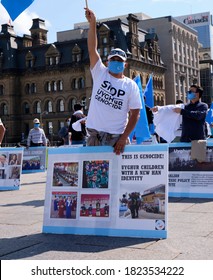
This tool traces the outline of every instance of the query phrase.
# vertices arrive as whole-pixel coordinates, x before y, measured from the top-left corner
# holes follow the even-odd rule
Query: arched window
[[[78,101],[74,98],[72,98],[71,100],[70,98],[69,104],[69,108],[67,109],[71,112],[75,111],[74,110],[74,106],[77,102]]]
[[[53,112],[53,108],[52,103],[53,102],[49,101],[47,103],[47,111],[49,112]]]
[[[33,83],[31,85],[31,93],[36,93],[37,89],[36,90],[36,85],[37,84]]]
[[[58,91],[63,91],[63,82],[64,81],[60,80],[58,82]]]
[[[25,90],[26,94],[30,94],[31,92],[31,88],[29,83],[27,83],[25,87]]]
[[[35,103],[35,113],[39,113],[40,115],[41,111],[41,102],[39,101]]]
[[[71,85],[72,89],[78,89],[78,82],[76,78],[75,77],[72,81]]]
[[[30,112],[29,104],[27,103],[28,102],[24,103],[24,114],[29,114]]]
[[[61,100],[59,102],[59,112],[64,112],[64,108],[65,110],[64,106],[64,102],[65,101]]]
[[[57,90],[57,85],[56,81],[53,81],[52,84],[52,91],[56,92]]]
[[[8,116],[8,106],[4,103],[3,102],[1,109],[2,109],[1,112],[2,110],[2,115],[6,116],[7,114]]]
[[[78,88],[81,89],[85,87],[85,83],[83,78],[79,78],[78,84]]]

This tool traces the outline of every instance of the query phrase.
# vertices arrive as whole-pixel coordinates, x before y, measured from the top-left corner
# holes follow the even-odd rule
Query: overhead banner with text
[[[168,172],[168,149],[166,145],[130,145],[125,147],[125,152],[119,156],[115,155],[111,147],[86,147],[48,148],[48,162],[43,231],[45,233],[77,234],[92,235],[119,236],[157,238],[167,238],[167,214],[168,192],[167,184]]]

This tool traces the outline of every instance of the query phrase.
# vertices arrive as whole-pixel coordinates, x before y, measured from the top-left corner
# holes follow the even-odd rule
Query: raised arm
[[[92,69],[100,58],[99,54],[97,50],[97,40],[96,21],[95,13],[87,8],[85,8],[86,12],[85,13],[87,19],[89,23],[88,40],[87,38],[88,49],[90,61],[90,68]]]

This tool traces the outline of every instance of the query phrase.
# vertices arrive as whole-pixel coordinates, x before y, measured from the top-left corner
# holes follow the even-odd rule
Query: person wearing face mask
[[[40,129],[40,123],[39,119],[35,118],[33,121],[34,126],[29,132],[27,140],[27,148],[29,147],[46,146],[47,146],[47,139],[44,131],[41,127]]]
[[[124,75],[124,71],[127,66],[127,55],[122,49],[118,48],[112,49],[108,56],[107,68],[102,62],[99,54],[97,50],[97,43],[96,18],[94,12],[87,8],[85,8],[86,12],[85,13],[89,24],[88,41],[87,39],[90,62],[90,68],[93,80],[93,86],[91,100],[86,123],[87,131],[89,135],[87,142],[87,146],[93,146],[108,145],[114,147],[114,152],[118,155],[124,151],[125,146],[128,142],[129,135],[134,128],[139,118],[141,103],[139,89],[136,83],[132,80]]]
[[[189,102],[189,103],[185,104],[184,108],[174,108],[173,111],[178,114],[182,115],[182,131],[181,135],[180,142],[190,142],[194,140],[204,140],[207,138],[206,131],[206,123],[205,119],[207,114],[208,106],[206,103],[201,102],[201,98],[203,93],[203,89],[200,87],[196,85],[191,85],[190,89],[187,93],[187,98]]]

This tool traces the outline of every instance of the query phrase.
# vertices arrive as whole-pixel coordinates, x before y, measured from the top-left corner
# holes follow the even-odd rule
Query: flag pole
[[[88,9],[88,2],[89,1],[85,0],[86,4],[86,8]]]

